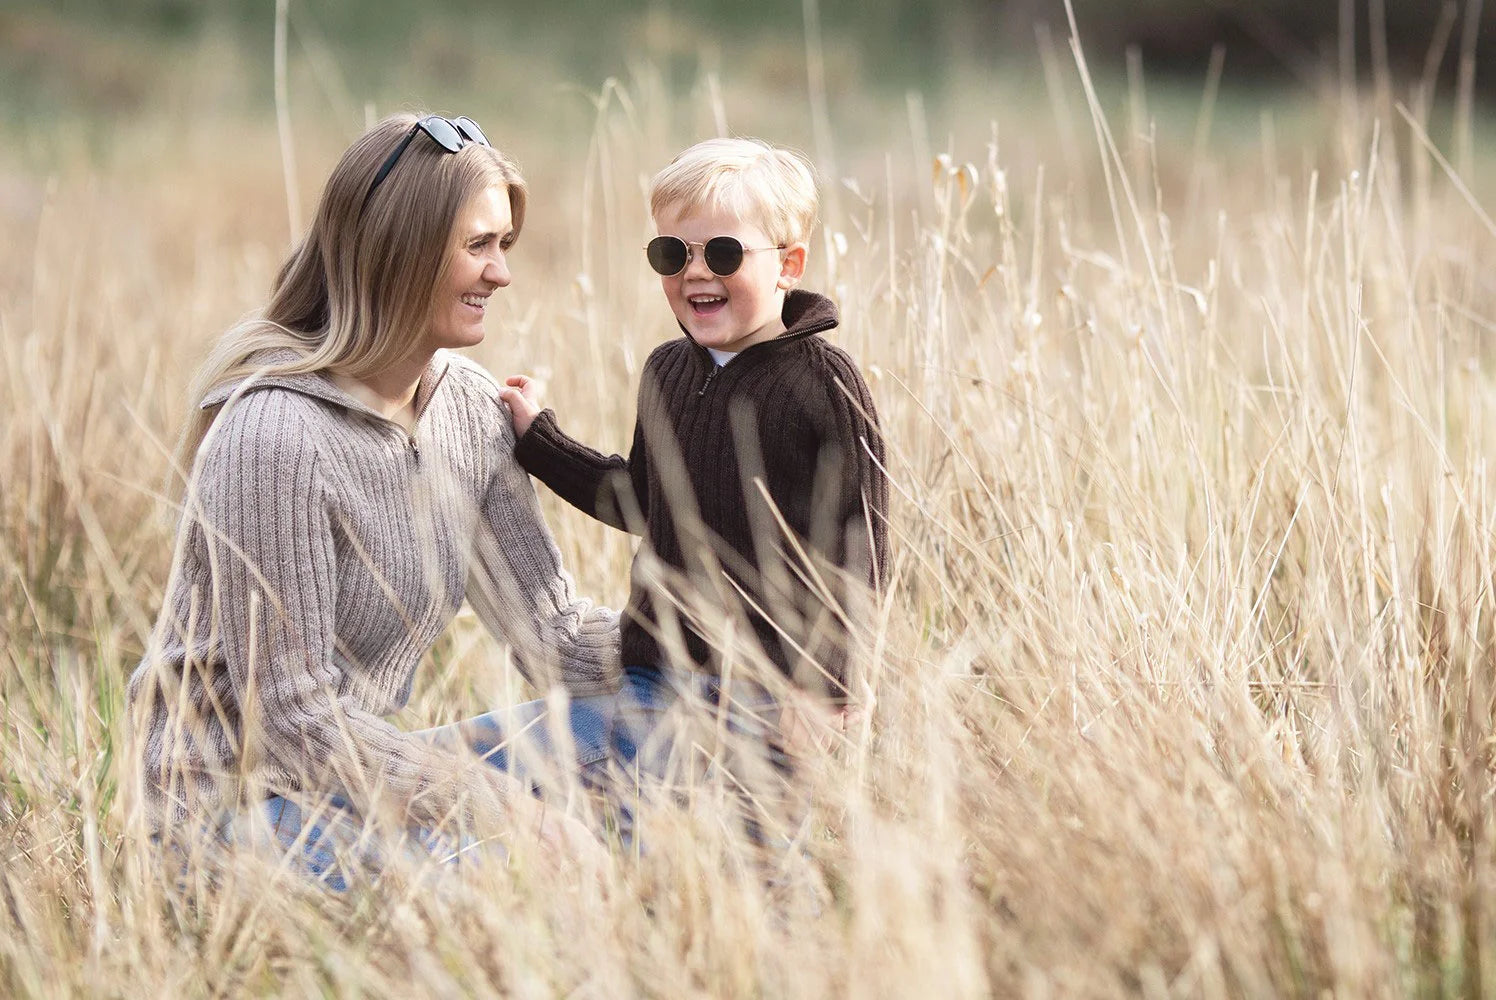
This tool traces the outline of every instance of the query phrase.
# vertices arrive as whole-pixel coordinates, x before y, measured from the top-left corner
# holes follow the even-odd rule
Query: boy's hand
[[[525,375],[513,375],[506,378],[505,387],[500,390],[500,397],[509,407],[513,423],[516,439],[524,436],[534,419],[541,411],[540,403],[543,392],[542,386],[537,380]]]
[[[835,747],[838,737],[847,731],[849,725],[860,713],[847,706],[836,706],[802,691],[792,689],[783,702],[780,718],[780,731],[785,751],[794,757],[803,758],[827,754]]]

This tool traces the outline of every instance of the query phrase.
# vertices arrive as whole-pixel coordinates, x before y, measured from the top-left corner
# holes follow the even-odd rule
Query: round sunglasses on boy
[[[674,276],[685,270],[694,256],[694,247],[700,247],[704,261],[711,272],[719,277],[729,277],[738,270],[746,253],[786,249],[786,244],[757,248],[744,247],[741,241],[731,236],[719,236],[709,239],[704,243],[689,243],[675,236],[658,236],[650,241],[645,248],[648,262],[654,271],[664,277]]]

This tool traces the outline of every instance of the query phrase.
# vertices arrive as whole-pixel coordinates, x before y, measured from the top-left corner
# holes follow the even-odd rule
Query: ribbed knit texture
[[[630,456],[602,455],[563,434],[552,411],[541,412],[515,449],[519,463],[568,502],[611,526],[644,532],[649,552],[667,567],[728,598],[723,605],[732,611],[739,587],[752,601],[740,610],[775,666],[802,686],[841,699],[848,691],[846,626],[807,582],[808,571],[765,502],[757,479],[813,563],[874,586],[881,584],[885,567],[888,486],[881,469],[885,452],[871,393],[850,356],[818,335],[837,324],[836,306],[824,296],[798,290],[787,295],[783,312],[786,334],[742,351],[727,365],[718,369],[706,349],[683,336],[652,351],[642,374]],[[658,666],[664,659],[654,591],[662,585],[643,552],[634,562],[630,598],[622,623],[622,659],[632,667]],[[717,669],[709,642],[687,625],[684,643],[695,666],[709,672]],[[851,596],[834,571],[822,575],[836,604]]]
[[[512,424],[491,377],[470,361],[439,351],[420,382],[414,435],[371,411],[319,374],[270,377],[222,388],[202,405],[224,405],[201,449],[167,594],[150,651],[131,678],[128,695],[140,721],[146,802],[155,823],[231,804],[240,777],[279,793],[333,792],[361,806],[376,789],[426,822],[447,816],[482,772],[382,719],[407,702],[416,666],[467,597],[488,628],[510,645],[521,668],[540,687],[562,682],[576,695],[612,690],[618,682],[617,613],[579,599],[540,513],[531,481],[514,461]]]

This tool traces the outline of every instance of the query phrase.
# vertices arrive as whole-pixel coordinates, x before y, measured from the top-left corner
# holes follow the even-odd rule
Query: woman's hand
[[[540,863],[555,871],[581,870],[599,878],[609,858],[608,851],[599,838],[582,820],[532,795],[527,784],[505,773],[484,766],[483,775],[495,796],[492,802],[495,811],[477,820],[488,831],[503,831],[501,840],[517,851],[535,850]]]
[[[523,437],[528,430],[535,417],[540,413],[543,388],[540,382],[526,375],[511,375],[505,379],[505,387],[500,390],[500,397],[510,410],[516,438]]]

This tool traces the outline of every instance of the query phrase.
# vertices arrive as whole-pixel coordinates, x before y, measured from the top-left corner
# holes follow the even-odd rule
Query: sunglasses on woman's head
[[[648,261],[653,270],[664,277],[678,275],[689,265],[694,253],[693,247],[701,247],[704,261],[711,272],[720,277],[728,277],[738,270],[746,253],[786,249],[786,244],[760,248],[745,248],[738,239],[730,236],[718,236],[701,243],[689,243],[674,236],[657,236],[645,248]]]
[[[475,143],[485,146],[491,145],[477,123],[464,115],[450,120],[441,116],[429,115],[419,119],[385,160],[376,173],[363,202],[365,208],[378,186],[383,182],[418,132],[423,132],[447,152],[456,153],[470,143]]]

